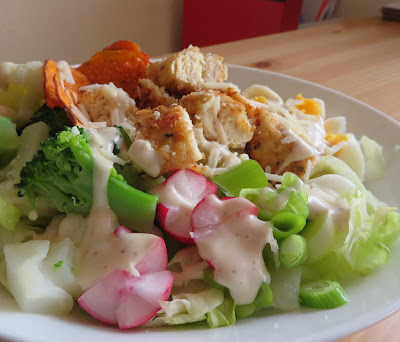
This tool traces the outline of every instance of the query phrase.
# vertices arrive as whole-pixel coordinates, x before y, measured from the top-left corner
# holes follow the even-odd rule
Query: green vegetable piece
[[[300,287],[299,298],[300,303],[305,306],[312,308],[325,309],[329,309],[338,307],[347,303],[349,299],[346,293],[339,283],[335,281],[325,280],[318,280],[320,281],[311,282],[304,284]]]
[[[290,236],[290,235],[299,233],[306,225],[306,221],[301,215],[289,212],[282,211],[275,214],[271,221],[273,228],[274,238],[279,239],[284,238]]]
[[[55,264],[53,266],[53,270],[57,270],[57,269],[61,268],[64,262],[65,261],[61,260],[59,261]]]
[[[212,268],[206,268],[203,273],[204,279],[208,284],[217,289],[223,290],[227,290],[228,288],[220,284],[214,280],[213,272]]]
[[[19,139],[16,130],[16,125],[8,118],[0,116],[0,166],[6,165],[16,154],[18,149],[19,143]]]
[[[21,196],[26,195],[33,201],[36,196],[44,198],[51,206],[62,212],[77,214],[85,216],[89,214],[93,200],[93,153],[89,143],[89,136],[81,127],[78,134],[74,133],[67,127],[55,137],[49,138],[42,143],[42,150],[21,170],[21,182],[17,185]],[[157,201],[157,197],[140,191],[128,185],[116,171],[112,168],[107,189],[110,206],[119,218],[120,223],[131,229],[150,233],[153,225]]]
[[[245,318],[253,314],[255,310],[256,306],[254,304],[250,303],[251,304],[237,305],[235,308],[235,314],[237,318]]]
[[[222,326],[227,326],[234,325],[236,321],[235,310],[235,305],[233,299],[229,298],[224,298],[224,302],[219,306],[206,314],[207,318],[207,322],[210,328],[214,328]]]
[[[108,185],[108,197],[111,209],[115,212],[121,224],[136,230],[141,231],[151,232],[154,221],[155,214],[157,203],[157,197],[138,190],[132,187],[120,180],[110,177]]]
[[[263,169],[255,160],[248,160],[243,162],[238,166],[220,175],[214,177],[210,180],[214,183],[224,192],[226,196],[231,196],[238,197],[242,189],[247,188],[263,188],[268,186],[268,181]]]
[[[0,88],[0,105],[4,105],[10,107],[16,111],[17,112],[24,97],[25,97],[27,93],[27,89],[24,85],[20,85],[12,84],[11,82],[6,90],[4,90]]]
[[[122,166],[118,164],[114,166],[118,174],[122,175],[123,177],[129,185],[137,189],[145,192],[151,189],[165,181],[165,176],[160,176],[157,178],[146,177],[146,175],[142,176],[138,174],[131,163],[128,163]]]
[[[258,307],[264,307],[268,306],[272,303],[273,297],[272,289],[270,287],[265,281],[261,285],[256,297],[253,302],[254,305]]]
[[[278,253],[281,265],[286,268],[292,268],[305,261],[307,254],[307,246],[305,238],[301,235],[293,234],[283,239],[280,245]]]
[[[115,125],[114,127],[118,129],[120,132],[124,141],[124,142],[128,149],[130,148],[132,144],[132,140],[131,138],[126,131],[122,126]]]
[[[36,123],[26,127],[19,138],[20,146],[15,157],[2,171],[5,176],[15,184],[20,182],[20,174],[21,170],[34,156],[38,151],[42,142],[48,138],[48,127],[45,123],[41,122]]]
[[[28,125],[38,122],[42,121],[42,122],[46,123],[49,128],[49,135],[54,136],[59,132],[63,130],[65,126],[70,127],[74,126],[65,109],[60,107],[50,108],[44,103],[34,114],[30,121]]]
[[[10,231],[14,230],[16,225],[19,221],[21,215],[21,211],[19,209],[12,205],[7,202],[0,196],[0,226],[2,226],[6,229]]]
[[[273,297],[272,291],[270,287],[267,283],[263,282],[260,287],[258,292],[253,302],[253,303],[241,305],[237,305],[235,308],[235,313],[237,318],[244,318],[252,315],[257,307],[267,307],[272,303]]]
[[[282,192],[285,189],[290,187],[295,184],[298,179],[298,177],[296,174],[289,172],[285,172],[282,177],[281,186],[281,187],[278,191],[278,193]]]

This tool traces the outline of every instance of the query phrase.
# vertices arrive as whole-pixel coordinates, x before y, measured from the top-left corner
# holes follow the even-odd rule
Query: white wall
[[[337,8],[335,10],[334,17],[341,17],[345,19],[353,19],[371,16],[380,16],[380,8],[382,5],[395,2],[395,0],[338,0]]]
[[[87,59],[95,52],[118,40],[127,39],[137,42],[143,51],[153,56],[179,50],[181,43],[182,11],[183,0],[1,0],[0,19],[0,61],[11,61],[20,63],[32,60],[42,60],[49,58],[57,60],[64,59],[71,63],[79,63]]]

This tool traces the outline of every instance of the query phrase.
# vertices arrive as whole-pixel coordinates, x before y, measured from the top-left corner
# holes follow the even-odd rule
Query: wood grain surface
[[[367,18],[360,20],[330,24],[323,26],[287,32],[207,47],[201,50],[218,54],[224,57],[227,63],[243,65],[278,72],[311,81],[339,91],[358,99],[384,112],[400,121],[400,23],[384,21],[379,18]]]
[[[370,105],[400,121],[400,23],[384,21],[379,18],[367,18],[359,20],[330,24],[323,26],[271,35],[207,47],[203,51],[219,54],[225,58],[225,62],[278,72],[315,82],[349,95]],[[400,341],[400,311],[390,317],[361,332],[340,340],[340,342],[394,342]]]

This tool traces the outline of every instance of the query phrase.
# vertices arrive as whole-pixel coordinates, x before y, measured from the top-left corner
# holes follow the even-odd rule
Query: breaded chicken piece
[[[140,79],[138,83],[138,94],[139,106],[142,108],[153,108],[161,105],[165,106],[169,106],[173,104],[178,102],[176,98],[170,95],[166,92],[164,87],[160,87],[155,84],[152,80],[148,79]]]
[[[241,103],[235,100],[221,91],[216,91],[210,90],[208,91],[194,92],[183,97],[178,103],[185,108],[190,115],[195,127],[202,127],[206,139],[210,141],[216,141],[233,149],[244,149],[247,142],[251,140],[253,133],[253,128],[248,118],[245,106]]]
[[[147,77],[159,86],[165,87],[168,91],[178,95],[182,95],[187,94],[193,91],[197,91],[202,90],[205,82],[221,82],[227,78],[227,67],[223,62],[223,58],[219,56],[211,54],[204,55],[198,47],[190,46],[189,47],[161,61],[153,63],[148,66],[146,71]]]
[[[314,161],[315,157],[311,156],[305,159],[291,162],[287,165],[285,165],[287,158],[291,158],[291,153],[295,150],[297,142],[291,142],[285,143],[287,136],[285,133],[285,127],[279,122],[264,108],[258,108],[253,112],[253,120],[255,127],[255,131],[252,139],[247,145],[245,150],[248,154],[250,158],[255,160],[265,169],[268,165],[271,169],[271,173],[283,174],[285,172],[292,172],[296,174],[301,178],[305,173],[307,168],[308,160]]]
[[[117,87],[111,83],[106,85],[102,85],[98,84],[82,87],[83,94],[80,101],[92,121],[96,122],[105,121],[108,126],[120,125],[124,121],[127,114],[138,110],[135,103],[135,100],[130,97],[123,89]]]
[[[159,174],[168,174],[174,171],[187,168],[203,158],[202,154],[199,150],[193,131],[193,125],[187,112],[184,108],[178,105],[173,105],[169,107],[159,106],[153,109],[145,109],[137,111],[127,118],[136,128],[133,138],[134,142],[139,139],[149,142],[153,150],[157,151],[161,161]]]

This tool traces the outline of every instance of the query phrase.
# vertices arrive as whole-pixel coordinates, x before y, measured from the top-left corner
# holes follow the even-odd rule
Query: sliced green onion
[[[278,253],[281,265],[286,268],[292,268],[303,262],[306,258],[307,254],[307,246],[305,238],[301,235],[293,234],[283,239],[280,245]]]
[[[273,228],[274,238],[279,239],[284,238],[297,233],[301,231],[306,225],[306,221],[302,215],[289,212],[282,211],[274,215],[271,221]]]
[[[224,290],[228,288],[220,284],[214,280],[213,271],[211,268],[208,268],[203,271],[203,272],[204,281],[206,282],[213,287],[218,289],[223,290]]]
[[[260,165],[254,160],[250,159],[241,163],[241,164],[234,168],[222,174],[212,178],[211,181],[217,185],[227,196],[231,196],[238,197],[241,190],[245,188],[263,188],[268,186],[268,181],[264,171]]]
[[[245,189],[241,189],[239,193],[239,197],[241,197],[247,199],[256,205],[257,205],[257,202],[260,195],[260,188],[243,188]]]
[[[269,285],[265,282],[264,281],[261,285],[256,297],[254,300],[253,304],[256,306],[261,307],[265,307],[271,304],[273,299],[273,294],[271,289]]]
[[[253,314],[255,310],[256,306],[254,304],[250,303],[251,304],[237,305],[235,308],[235,314],[237,318],[244,318],[249,316]]]
[[[310,282],[302,285],[300,289],[299,296],[299,300],[302,305],[312,308],[327,309],[335,308],[339,306],[343,305],[347,303],[349,299],[346,293],[339,283],[335,281],[325,280],[318,280],[320,281]]]
[[[298,214],[299,214],[306,220],[308,217],[309,213],[308,198],[306,190],[304,188],[298,192],[293,192],[289,198],[288,202],[284,210]]]
[[[289,172],[285,172],[283,175],[281,183],[281,187],[279,190],[279,192],[283,191],[285,189],[290,187],[294,184],[295,184],[298,179],[298,175],[297,177],[294,173]]]

